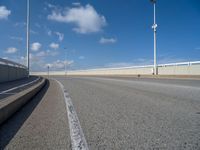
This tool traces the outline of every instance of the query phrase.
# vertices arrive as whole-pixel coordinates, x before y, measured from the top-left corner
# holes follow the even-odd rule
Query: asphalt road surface
[[[88,146],[90,150],[124,150],[128,149],[145,150],[200,150],[200,80],[155,79],[125,78],[111,78],[89,77],[71,77],[65,78],[57,77],[56,79],[63,84],[73,104],[73,108],[76,112],[79,119],[80,125]],[[69,120],[67,113],[72,111],[72,109],[66,109],[66,105],[62,89],[56,81],[50,80],[50,83],[29,102],[12,117],[0,126],[0,149],[66,149],[71,149],[71,134]]]
[[[200,80],[188,80],[166,79],[119,79],[87,77],[71,77],[67,79],[57,77],[56,79],[62,83],[68,92],[78,116],[84,134],[88,145],[89,149],[108,149],[119,150],[124,149],[155,150],[153,149],[166,150],[181,150],[185,149],[192,150],[200,150]]]

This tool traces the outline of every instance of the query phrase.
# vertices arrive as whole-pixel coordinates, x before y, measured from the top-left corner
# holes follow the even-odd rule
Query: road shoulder
[[[6,122],[0,127],[0,148],[11,149],[70,149],[70,137],[67,117],[67,113],[64,100],[63,94],[61,89],[59,85],[54,80],[50,80],[44,89],[40,92],[27,104],[18,112],[10,119]]]

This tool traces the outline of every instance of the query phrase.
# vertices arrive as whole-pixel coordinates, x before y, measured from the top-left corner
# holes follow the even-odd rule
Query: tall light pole
[[[48,70],[47,75],[48,73],[48,80],[49,78],[49,71],[50,65],[47,66],[47,72]]]
[[[153,3],[154,7],[154,23],[152,27],[152,28],[154,32],[154,67],[153,71],[154,75],[157,75],[157,69],[156,54],[157,45],[156,40],[156,30],[157,26],[156,21],[156,0],[149,0]]]
[[[29,35],[30,31],[29,33],[30,29],[29,30],[30,26],[30,0],[27,0],[27,32],[26,30],[27,34],[27,38],[26,43],[27,41],[26,45],[27,51],[27,63],[28,77],[29,77],[30,66],[29,59],[29,51],[30,45],[29,47],[30,44],[29,39],[30,33]]]

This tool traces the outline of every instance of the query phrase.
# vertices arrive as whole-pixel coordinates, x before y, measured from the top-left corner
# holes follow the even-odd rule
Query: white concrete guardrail
[[[0,58],[0,83],[3,82],[12,81],[14,80],[23,78],[28,76],[28,72],[27,67],[21,64],[15,62]]]
[[[64,72],[66,71],[50,71],[50,75],[66,75],[64,74],[71,75],[140,75],[152,75],[153,73],[153,65],[148,65],[144,66],[132,66],[128,67],[110,68],[103,68],[93,69],[83,70],[67,71],[67,73]],[[161,64],[158,65],[157,68],[158,75],[200,75],[200,61],[194,61],[192,62],[181,62],[177,63]],[[39,75],[48,75],[48,73],[46,72],[33,72],[30,74]]]

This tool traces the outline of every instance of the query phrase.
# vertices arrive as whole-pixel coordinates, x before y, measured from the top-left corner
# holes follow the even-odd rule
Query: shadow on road
[[[47,82],[45,86],[37,95],[33,97],[33,100],[32,100],[23,106],[23,107],[4,123],[0,126],[0,150],[5,148],[6,146],[15,135],[27,119],[31,114],[42,99],[47,90],[48,90],[49,86],[49,82],[47,79]]]

